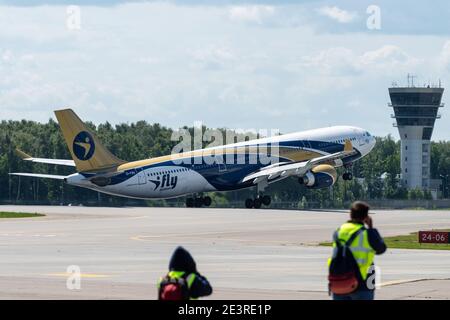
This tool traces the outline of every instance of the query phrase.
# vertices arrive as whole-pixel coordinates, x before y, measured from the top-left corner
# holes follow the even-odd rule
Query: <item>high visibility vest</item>
[[[169,277],[175,279],[179,279],[183,277],[185,273],[184,271],[170,271],[168,274]],[[196,276],[195,273],[191,273],[186,277],[186,281],[189,289],[190,289],[194,281]]]
[[[185,272],[183,271],[170,271],[168,274],[169,277],[173,279],[178,279],[182,278],[185,274]],[[185,279],[189,290],[192,286],[193,282],[194,282],[196,277],[195,273],[190,273]],[[159,291],[161,282],[163,279],[163,278],[160,278],[157,285]]]
[[[355,259],[357,263],[363,280],[366,280],[370,267],[372,266],[375,254],[375,250],[371,247],[368,238],[368,233],[366,229],[356,237],[350,245],[350,248]],[[346,243],[353,233],[363,227],[363,225],[357,223],[347,222],[341,226],[338,230],[337,236],[339,240],[342,244]],[[337,247],[336,246],[335,242],[333,242],[333,248]],[[331,257],[328,261],[329,265],[331,262]]]

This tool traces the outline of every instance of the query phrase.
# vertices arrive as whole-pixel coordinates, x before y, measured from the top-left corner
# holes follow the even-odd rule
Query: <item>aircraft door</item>
[[[138,168],[137,170],[138,180],[138,184],[141,185],[146,184],[147,182],[147,178],[145,172],[143,168]]]

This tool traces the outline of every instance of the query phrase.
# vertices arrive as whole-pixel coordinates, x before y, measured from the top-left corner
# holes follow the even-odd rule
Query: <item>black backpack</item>
[[[186,278],[184,276],[179,278],[172,278],[167,275],[161,280],[158,295],[158,300],[189,300],[190,296],[189,294],[189,290]]]
[[[351,243],[366,229],[362,227],[353,233],[343,246],[338,239],[338,231],[336,231],[333,237],[336,245],[335,249],[329,268],[329,274],[328,278],[329,282],[329,290],[335,294],[349,294],[353,292],[358,288],[360,276],[359,275],[359,268],[350,248]]]

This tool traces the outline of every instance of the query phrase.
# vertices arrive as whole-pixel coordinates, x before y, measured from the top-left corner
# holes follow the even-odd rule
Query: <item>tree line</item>
[[[57,180],[9,176],[8,172],[36,172],[63,175],[74,173],[74,168],[22,161],[15,153],[16,147],[35,157],[65,159],[71,158],[58,124],[51,119],[46,124],[33,121],[1,121],[0,126],[0,203],[9,203],[112,205],[172,205],[176,206],[185,204],[183,198],[167,200],[141,201],[106,195],[90,190],[67,185]],[[296,207],[341,207],[356,199],[431,199],[431,193],[420,190],[408,190],[399,184],[400,164],[400,141],[396,141],[389,135],[385,137],[377,137],[376,147],[366,157],[354,163],[353,170],[354,179],[350,182],[339,179],[333,187],[320,190],[311,190],[298,184],[296,178],[288,178],[282,183],[274,183],[268,187],[267,192],[272,195],[273,202]],[[114,126],[107,122],[96,126],[92,123],[86,123],[98,136],[104,145],[114,154],[127,161],[149,158],[169,154],[177,142],[171,140],[173,129],[157,124],[151,124],[144,121],[129,124],[123,123]],[[431,178],[436,179],[443,179],[444,196],[449,197],[450,181],[450,141],[441,141],[431,143]],[[242,205],[244,200],[254,194],[254,189],[243,190],[212,194],[213,204],[219,206],[235,206]],[[184,127],[191,132],[193,128]],[[337,171],[342,174],[342,168]]]

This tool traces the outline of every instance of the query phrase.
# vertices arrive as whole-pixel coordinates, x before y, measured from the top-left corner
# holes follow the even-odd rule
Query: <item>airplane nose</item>
[[[376,143],[376,139],[372,136],[370,137],[370,141],[369,143],[370,147],[369,151],[370,151],[375,147]]]

